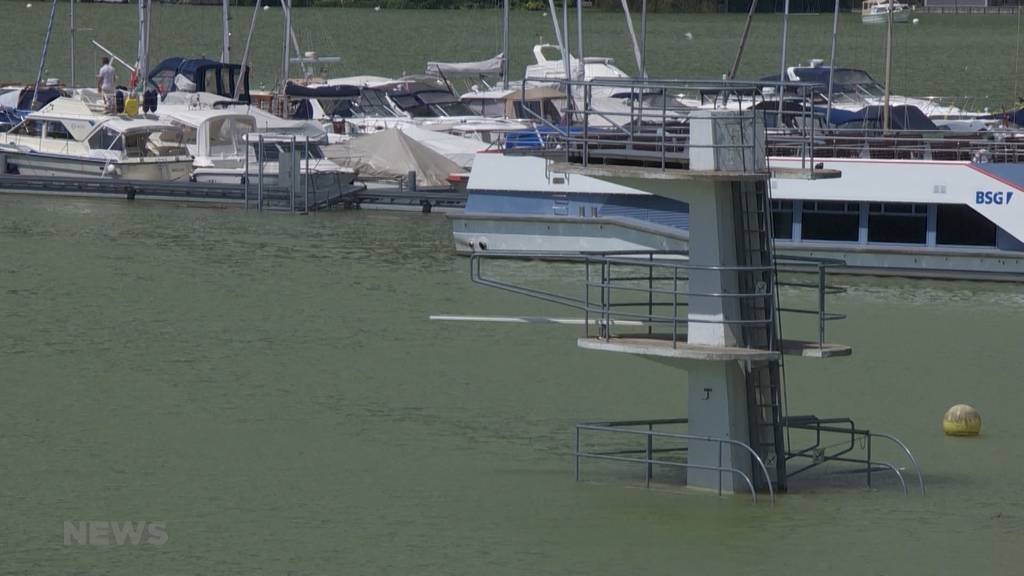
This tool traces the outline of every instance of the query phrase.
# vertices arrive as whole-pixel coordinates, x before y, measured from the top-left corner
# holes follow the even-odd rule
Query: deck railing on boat
[[[742,160],[740,166],[760,168],[755,162],[760,155],[801,159],[801,167],[813,174],[820,162],[838,158],[977,162],[1024,162],[1024,133],[1011,126],[997,126],[982,132],[899,128],[910,123],[892,119],[889,129],[866,127],[831,127],[826,121],[829,114],[824,98],[827,87],[813,83],[618,79],[572,80],[525,78],[522,89],[537,81],[557,85],[569,94],[569,109],[560,123],[554,123],[524,106],[524,111],[545,131],[536,135],[549,156],[580,164],[636,164],[655,169],[688,169],[691,155],[690,126],[693,113],[700,110],[733,110],[736,123],[754,123],[750,138],[722,146],[720,152]],[[780,104],[777,94],[786,94]]]

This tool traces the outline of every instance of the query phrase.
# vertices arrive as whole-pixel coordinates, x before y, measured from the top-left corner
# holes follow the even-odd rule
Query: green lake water
[[[929,495],[902,497],[892,475],[878,475],[872,491],[856,475],[797,477],[775,506],[667,488],[643,490],[641,469],[628,465],[584,464],[584,483],[573,482],[572,424],[585,420],[682,416],[686,412],[685,374],[651,361],[577,349],[578,328],[431,322],[429,314],[537,314],[534,303],[470,284],[466,259],[452,255],[449,224],[442,215],[357,211],[294,216],[135,202],[0,196],[0,363],[4,393],[0,408],[0,574],[84,575],[571,574],[1012,574],[1024,563],[1022,390],[1024,290],[1020,285],[846,278],[850,291],[833,302],[851,318],[831,326],[831,339],[854,345],[853,357],[833,360],[791,359],[787,362],[789,412],[853,416],[861,426],[896,434],[911,446],[925,471]],[[167,543],[100,547],[64,543],[64,521],[162,521]],[[982,437],[958,440],[941,435],[942,411],[958,401],[974,404],[985,418]],[[513,263],[516,277],[571,290],[566,266]]]
[[[0,196],[0,511],[0,574],[92,575],[565,574],[1015,574],[1024,566],[1024,434],[1020,412],[1024,402],[1024,289],[1021,285],[855,278],[833,304],[851,317],[830,327],[830,339],[854,345],[853,357],[833,360],[790,359],[786,364],[790,413],[854,417],[861,426],[897,435],[910,445],[925,471],[929,495],[902,497],[891,475],[879,475],[873,491],[849,475],[798,477],[774,506],[674,489],[643,490],[639,468],[585,463],[583,484],[573,481],[572,428],[577,421],[685,415],[686,374],[643,359],[579,350],[576,328],[430,322],[428,314],[530,314],[551,310],[469,283],[466,260],[453,255],[449,224],[442,215],[358,211],[292,216],[137,202]],[[419,72],[427,60],[490,57],[497,50],[497,14],[487,11],[414,12],[296,9],[296,28],[302,45],[345,59],[336,74]],[[898,28],[895,80],[901,93],[1013,97],[1016,18],[921,16],[921,25]],[[730,64],[742,17],[672,14],[651,17],[651,72],[661,75],[719,75]],[[154,56],[219,52],[218,9],[155,5]],[[0,29],[7,58],[1,78],[33,78],[48,7],[4,1]],[[98,58],[86,43],[91,36],[124,55],[134,51],[134,11],[124,6],[80,5],[79,76],[90,77]],[[99,547],[64,543],[65,521],[156,521],[166,525],[167,543]],[[882,31],[844,15],[840,58],[882,77]],[[588,52],[613,56],[632,72],[620,16],[587,14]],[[757,16],[744,76],[768,75],[778,64],[778,17]],[[257,84],[272,82],[277,70],[280,16],[275,8],[260,15],[254,61]],[[828,54],[829,16],[800,16],[791,22],[793,60]],[[940,433],[943,410],[959,401],[974,404],[985,419],[981,438],[955,440]],[[521,69],[537,36],[552,37],[540,13],[515,13],[514,69]],[[519,263],[510,266],[521,277],[571,290],[566,267]],[[67,77],[67,36],[55,34],[47,76]],[[235,39],[241,38],[250,12],[235,9]]]

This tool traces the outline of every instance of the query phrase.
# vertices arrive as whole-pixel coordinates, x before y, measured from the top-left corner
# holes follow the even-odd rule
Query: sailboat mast
[[[758,4],[758,0],[752,0],[751,5],[745,23],[737,53],[732,66],[726,77],[727,81],[735,78],[743,55],[754,15]]]
[[[283,97],[289,76],[289,72],[290,56],[289,52],[290,48],[290,35],[291,25],[290,0],[281,0],[282,9],[284,13],[283,48],[283,54],[281,74],[282,74],[281,83],[281,92]]]
[[[835,0],[834,5],[833,23],[829,66],[830,70],[829,75],[827,99],[826,124],[831,124],[831,117],[833,94],[835,65],[837,38],[837,34],[839,13],[839,0]]]
[[[890,0],[887,13],[887,33],[886,46],[885,69],[884,97],[883,104],[883,130],[887,131],[889,129],[890,115],[891,74],[892,52],[893,19],[892,0]]]
[[[641,7],[641,19],[640,50],[640,67],[641,77],[646,80],[647,77],[646,62],[646,47],[647,25],[647,0],[642,0]]]
[[[38,90],[42,80],[42,76],[44,71],[48,48],[54,21],[57,0],[53,0],[52,4],[46,33],[36,80],[34,87],[33,96],[31,106],[33,110],[37,109],[38,101]]]
[[[784,83],[786,80],[786,71],[788,28],[788,24],[790,9],[790,4],[789,0],[785,0],[784,5],[784,12],[781,51],[780,76],[780,83]],[[784,87],[780,84],[778,97],[779,98],[778,111],[778,120],[777,127],[782,128],[784,124],[783,111],[784,113],[784,100],[785,92]]]
[[[578,58],[581,63],[579,78],[581,80],[585,79],[584,49],[583,26],[582,0],[576,0],[577,31],[578,49]]]
[[[221,61],[228,64],[230,61],[230,30],[229,19],[230,21],[229,4],[230,0],[222,0],[222,50]]]
[[[510,8],[510,0],[503,0],[502,15],[502,60],[501,64],[502,86],[506,91],[509,87],[509,70],[510,66],[509,61],[509,30]]]
[[[76,42],[76,33],[75,0],[70,0],[70,83],[72,87],[76,87],[76,56],[75,52]]]
[[[257,0],[250,23],[249,30],[246,40],[241,63],[241,70],[237,79],[232,96],[233,100],[238,100],[244,79],[245,79],[250,53],[251,41],[255,30],[256,17],[261,7],[262,0]]]
[[[141,93],[148,71],[148,17],[147,0],[139,0],[138,5],[139,31],[139,38],[137,54],[136,76],[136,85],[131,88],[138,89]]]

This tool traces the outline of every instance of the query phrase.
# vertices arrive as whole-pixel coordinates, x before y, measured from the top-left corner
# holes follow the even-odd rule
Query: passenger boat
[[[841,179],[772,179],[771,190],[775,239],[782,254],[840,257],[850,265],[849,271],[911,275],[1024,279],[1024,136],[1012,127],[992,132],[959,132],[938,129],[918,110],[915,116],[931,130],[912,125],[903,130],[880,130],[876,112],[865,111],[857,128],[824,127],[821,113],[796,104],[803,123],[791,122],[766,130],[765,147],[771,169],[807,168],[810,161],[817,169],[840,171]],[[687,205],[579,174],[560,173],[544,155],[564,158],[571,139],[560,148],[539,151],[478,155],[468,183],[468,198],[464,214],[451,216],[457,252],[492,251],[533,252],[550,256],[591,251],[648,250],[686,250],[690,215]],[[668,129],[683,135],[669,162],[687,163],[686,124],[673,121],[660,124],[621,123],[656,143]],[[655,164],[659,159],[649,145],[609,132],[612,146],[602,161],[615,164],[617,154],[647,154]],[[787,142],[787,132],[816,125],[813,156]],[[772,118],[775,104],[769,101],[763,118]]]
[[[28,114],[25,119],[0,138],[0,153],[4,156],[8,171],[26,175],[133,179],[131,180],[170,181],[188,180],[192,159],[185,147],[181,129],[160,120],[96,115],[81,101],[62,97],[55,100],[38,111]]]
[[[905,23],[909,21],[910,11],[909,5],[891,0],[864,0],[862,4],[861,18],[863,23],[868,24],[884,24],[888,22],[890,11],[893,23]]]

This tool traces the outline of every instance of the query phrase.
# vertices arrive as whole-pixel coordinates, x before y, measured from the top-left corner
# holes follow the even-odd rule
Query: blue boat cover
[[[241,71],[241,65],[220,62],[208,59],[189,59],[178,57],[172,57],[164,60],[151,70],[148,80],[159,92],[164,93],[176,90],[174,83],[175,76],[179,74],[194,83],[198,92],[208,92],[232,98],[235,84]],[[249,101],[249,70],[247,66],[244,76],[239,101]]]

